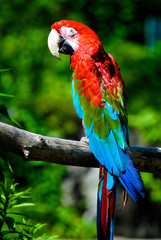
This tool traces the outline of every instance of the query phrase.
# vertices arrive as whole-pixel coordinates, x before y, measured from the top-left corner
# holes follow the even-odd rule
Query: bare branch
[[[77,166],[86,167],[97,167],[100,165],[91,152],[87,144],[82,142],[62,139],[53,138],[44,136],[26,131],[20,129],[0,122],[0,149],[5,151],[10,152],[23,157],[25,161],[41,161],[60,164]],[[161,173],[161,149],[159,148],[131,147],[128,151],[136,166],[140,171],[157,173]]]

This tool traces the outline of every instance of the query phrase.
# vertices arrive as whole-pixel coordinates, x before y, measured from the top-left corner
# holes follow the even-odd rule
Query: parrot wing
[[[143,184],[139,173],[132,163],[127,151],[127,147],[129,144],[129,140],[127,116],[125,105],[124,85],[121,76],[119,68],[113,58],[108,54],[107,61],[101,62],[97,61],[87,54],[84,54],[75,69],[72,81],[72,88],[73,102],[78,115],[83,121],[85,133],[89,140],[89,146],[96,159],[108,170],[108,176],[107,189],[111,191],[116,181],[117,177],[135,201],[137,202],[139,197],[138,192],[143,198],[144,196]]]
[[[116,98],[112,94],[107,87],[106,82],[102,79],[109,75],[100,71],[102,68],[109,71],[108,67],[103,64],[101,66],[94,61],[94,59],[86,54],[81,59],[77,66],[73,75],[72,87],[73,91],[73,99],[74,105],[77,111],[78,116],[82,119],[84,123],[85,133],[89,140],[89,146],[91,150],[95,156],[104,167],[113,175],[120,176],[122,172],[124,172],[127,166],[127,152],[126,154],[128,134],[127,123],[126,111],[124,106],[123,91],[120,86],[120,92],[117,85],[117,94]],[[110,82],[111,78],[106,80]]]

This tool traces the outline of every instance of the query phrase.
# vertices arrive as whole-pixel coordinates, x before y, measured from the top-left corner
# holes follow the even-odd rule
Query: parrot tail
[[[114,230],[115,212],[115,208],[117,196],[118,188],[118,180],[116,180],[116,181],[113,188],[110,190],[107,189],[108,172],[101,164],[100,167],[100,173],[99,180],[98,193],[97,212],[97,239],[100,240],[113,240]]]

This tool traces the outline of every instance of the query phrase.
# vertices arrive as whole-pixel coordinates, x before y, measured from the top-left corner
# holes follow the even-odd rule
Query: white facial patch
[[[62,26],[60,30],[61,34],[66,38],[74,38],[76,36],[77,32],[74,28],[70,28],[68,27]]]
[[[78,32],[73,28],[62,26],[60,30],[60,34],[65,38],[74,50],[75,52],[79,46],[78,38],[79,40]]]

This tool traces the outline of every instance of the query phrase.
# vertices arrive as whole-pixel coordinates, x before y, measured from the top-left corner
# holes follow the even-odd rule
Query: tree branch
[[[87,144],[80,141],[76,141],[54,138],[48,137],[32,133],[0,122],[0,149],[9,152],[13,153],[24,158],[25,161],[41,161],[60,164],[67,165],[86,167],[99,167],[99,164],[91,152]],[[161,174],[161,149],[152,147],[131,147],[128,151],[131,158],[134,162],[136,167],[141,171],[146,172],[151,172]]]

